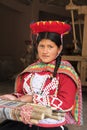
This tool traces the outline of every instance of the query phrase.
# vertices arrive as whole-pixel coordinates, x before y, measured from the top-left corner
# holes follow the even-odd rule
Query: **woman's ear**
[[[61,45],[58,50],[57,56],[56,56],[57,58],[60,54],[63,48],[63,46]]]
[[[60,53],[62,51],[63,47],[64,46],[60,45]]]
[[[58,51],[58,56],[60,54],[63,48],[63,46],[61,44]]]

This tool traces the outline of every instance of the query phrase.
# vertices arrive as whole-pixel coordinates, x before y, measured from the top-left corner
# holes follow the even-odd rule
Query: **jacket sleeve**
[[[77,89],[77,88],[73,80],[68,76],[64,74],[59,74],[60,79],[59,82],[58,91],[57,96],[52,95],[44,96],[36,94],[35,94],[33,99],[34,103],[45,105],[48,105],[57,109],[58,110],[69,111],[71,110],[73,106],[75,101],[75,97]]]

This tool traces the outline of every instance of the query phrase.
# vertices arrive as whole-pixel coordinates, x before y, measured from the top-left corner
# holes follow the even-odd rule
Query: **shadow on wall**
[[[18,60],[13,58],[9,58],[7,59],[1,59],[0,62],[0,82],[8,80],[13,80],[13,79],[15,76],[16,75],[21,72],[19,71],[22,71],[23,67],[23,66],[20,60]]]

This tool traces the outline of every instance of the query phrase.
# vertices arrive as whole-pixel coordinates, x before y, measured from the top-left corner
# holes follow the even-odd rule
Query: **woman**
[[[39,60],[33,64],[27,67],[22,73],[18,75],[15,84],[15,93],[10,95],[6,94],[6,95],[1,96],[1,98],[13,100],[17,100],[19,101],[33,103],[41,105],[46,106],[52,107],[55,110],[60,112],[60,113],[64,112],[64,117],[66,121],[66,124],[81,124],[81,86],[79,78],[77,74],[74,69],[70,63],[61,59],[61,54],[63,47],[63,35],[70,31],[71,26],[63,22],[55,21],[42,21],[40,22],[32,23],[30,26],[32,33],[36,35],[37,37],[37,48],[38,56]],[[27,120],[22,120],[23,123],[19,122],[15,121],[9,121],[9,120],[2,123],[0,127],[0,130],[11,130],[9,129],[17,130],[19,129],[26,130],[39,128],[41,130],[46,129],[53,130],[57,129],[58,130],[66,130],[68,129],[64,126],[56,126],[56,121],[58,124],[58,121],[54,119],[54,127],[50,128],[50,124],[53,120],[51,119],[46,119],[45,121],[49,122],[48,124],[49,128],[33,125],[30,127],[26,124],[24,124],[25,122],[28,123]],[[43,118],[42,123],[46,125]]]

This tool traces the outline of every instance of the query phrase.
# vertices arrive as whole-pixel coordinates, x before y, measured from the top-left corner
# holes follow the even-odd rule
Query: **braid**
[[[55,69],[54,67],[53,77],[56,77],[57,71],[60,65],[61,61],[61,55],[60,55],[56,58]]]

